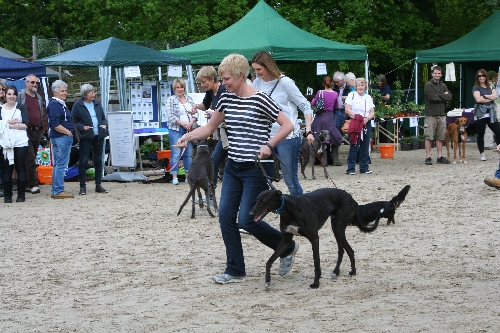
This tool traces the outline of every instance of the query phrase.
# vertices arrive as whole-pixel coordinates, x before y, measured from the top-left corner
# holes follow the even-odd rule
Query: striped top
[[[229,143],[228,153],[228,157],[237,162],[254,162],[256,154],[258,154],[260,147],[268,142],[272,125],[276,120],[279,113],[279,109],[275,102],[264,92],[260,91],[249,97],[242,97],[230,92],[226,92],[222,94],[215,109],[225,114],[226,129]],[[270,159],[261,162],[273,162]]]

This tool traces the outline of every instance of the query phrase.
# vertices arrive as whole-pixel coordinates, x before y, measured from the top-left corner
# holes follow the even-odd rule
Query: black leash
[[[320,162],[321,166],[323,167],[324,171],[326,174],[329,180],[331,181],[335,188],[337,188],[337,187],[333,180],[330,176],[328,172],[327,171],[326,166],[324,165],[322,160],[317,151],[318,150],[313,149],[314,153],[316,157]],[[326,153],[325,149],[324,152]],[[322,143],[321,143],[322,145],[324,144]],[[314,164],[314,161],[313,162]]]
[[[260,169],[266,180],[269,186],[272,190],[277,190],[275,186],[271,183],[274,181],[275,182],[280,182],[278,181],[284,177],[281,173],[280,175],[280,169],[281,171],[280,165],[283,164],[286,169],[287,169],[286,165],[280,160],[276,151],[274,147],[272,147],[269,143],[265,143],[269,148],[271,152],[271,156],[273,157],[275,168],[275,172],[273,177],[268,176],[263,166],[258,153],[255,156],[255,162],[256,168],[260,168]]]

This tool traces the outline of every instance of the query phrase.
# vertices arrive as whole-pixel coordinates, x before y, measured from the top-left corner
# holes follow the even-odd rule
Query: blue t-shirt
[[[87,102],[83,101],[87,109],[88,110],[92,120],[93,128],[94,135],[98,135],[98,121],[96,113],[93,102]]]

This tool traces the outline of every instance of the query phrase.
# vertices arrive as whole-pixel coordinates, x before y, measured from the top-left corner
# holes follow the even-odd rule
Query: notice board
[[[136,164],[134,137],[133,112],[128,111],[121,111],[117,112],[108,112],[107,116],[108,118],[108,127],[110,144],[111,164],[115,167],[126,167],[135,168]]]

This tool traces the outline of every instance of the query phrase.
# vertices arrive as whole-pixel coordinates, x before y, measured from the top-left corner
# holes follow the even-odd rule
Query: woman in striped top
[[[184,146],[190,141],[201,140],[212,134],[219,124],[225,121],[229,143],[228,158],[225,168],[219,210],[219,221],[226,250],[227,261],[224,273],[214,276],[214,281],[221,284],[244,281],[246,275],[244,259],[239,228],[244,229],[265,245],[275,250],[281,242],[281,233],[264,221],[254,222],[250,212],[256,202],[256,197],[263,191],[268,189],[266,178],[255,166],[255,155],[259,157],[267,174],[271,176],[274,172],[274,162],[267,158],[272,154],[268,144],[274,147],[288,136],[295,126],[268,95],[248,85],[245,80],[249,72],[248,60],[244,56],[237,54],[232,54],[225,57],[219,66],[219,74],[228,92],[221,95],[216,108],[208,124],[182,136],[177,143]],[[281,259],[279,274],[284,275],[290,271],[299,244],[294,242]],[[274,137],[270,138],[271,126],[276,121],[281,127]]]

